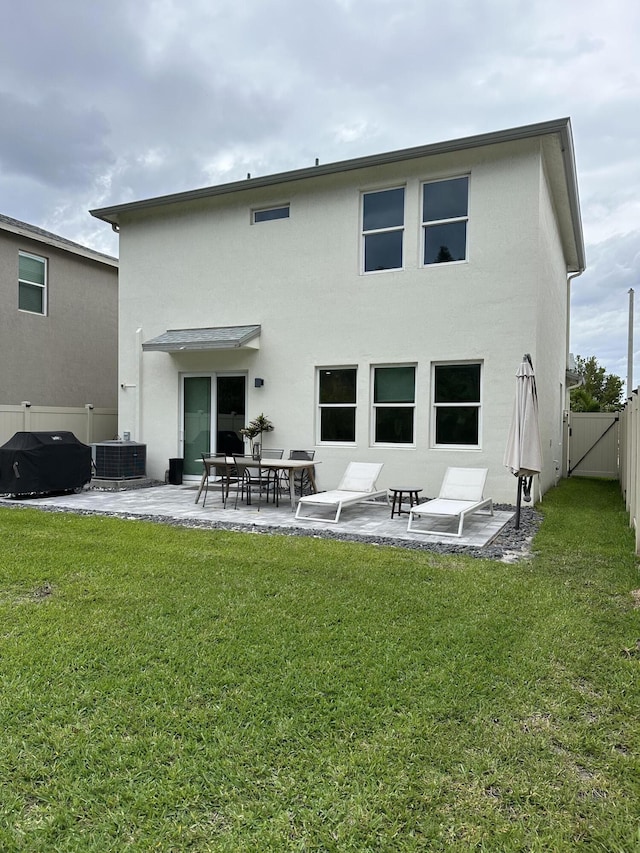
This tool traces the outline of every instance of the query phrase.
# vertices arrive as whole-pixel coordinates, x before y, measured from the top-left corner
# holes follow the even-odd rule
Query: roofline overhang
[[[559,119],[435,143],[294,170],[135,201],[119,205],[89,210],[91,215],[114,226],[119,226],[121,214],[140,212],[175,204],[179,204],[249,190],[310,179],[345,172],[391,164],[402,161],[552,135],[557,135],[560,141],[578,263],[572,272],[582,271],[586,268],[573,140],[570,117]]]
[[[180,344],[155,344],[151,342],[141,344],[144,352],[165,352],[169,353],[192,352],[199,352],[217,350],[221,350],[238,349],[249,345],[245,343],[235,342],[196,342]]]
[[[99,263],[118,268],[119,264],[118,258],[98,252],[82,245],[41,229],[34,229],[28,223],[24,223],[17,220],[9,220],[4,217],[0,217],[0,231],[6,231],[42,244],[48,245],[64,251],[73,253]]]

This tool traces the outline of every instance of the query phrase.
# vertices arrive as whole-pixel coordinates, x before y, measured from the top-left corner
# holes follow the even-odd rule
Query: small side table
[[[404,486],[399,488],[393,487],[389,489],[392,493],[392,500],[391,519],[398,515],[407,514],[409,513],[402,510],[402,504],[405,499],[409,501],[410,508],[419,503],[418,495],[423,489],[413,486]]]

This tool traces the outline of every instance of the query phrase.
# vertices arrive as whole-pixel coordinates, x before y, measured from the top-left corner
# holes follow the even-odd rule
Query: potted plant
[[[262,441],[262,433],[267,433],[274,430],[274,426],[270,420],[262,413],[255,418],[245,427],[240,430],[241,434],[250,441],[251,451],[253,457],[259,459],[261,455]]]

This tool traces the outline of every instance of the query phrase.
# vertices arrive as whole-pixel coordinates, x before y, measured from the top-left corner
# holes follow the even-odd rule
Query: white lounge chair
[[[488,515],[493,515],[493,501],[484,497],[484,490],[488,469],[474,468],[450,468],[446,470],[440,492],[437,498],[412,507],[409,512],[408,531],[418,533],[438,533],[438,535],[458,537],[462,535],[465,519],[470,515],[482,510]],[[446,517],[458,520],[457,532],[452,532],[416,527],[415,520],[424,517],[441,518]]]
[[[295,519],[320,521],[337,524],[343,507],[360,503],[371,502],[384,496],[388,506],[388,490],[376,490],[376,482],[384,463],[350,462],[337,489],[303,496],[299,499]],[[317,511],[320,507],[329,507],[335,510],[335,517],[312,515],[303,515],[302,510],[307,507]]]

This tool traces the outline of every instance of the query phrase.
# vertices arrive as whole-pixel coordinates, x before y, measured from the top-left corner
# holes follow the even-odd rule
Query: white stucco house
[[[276,426],[264,439],[264,447],[315,450],[319,488],[333,488],[350,460],[385,462],[379,486],[421,483],[424,497],[436,494],[447,465],[488,467],[487,493],[497,501],[515,503],[516,481],[502,464],[515,392],[515,374],[525,352],[531,354],[537,377],[544,464],[539,484],[543,492],[556,482],[562,461],[562,421],[566,400],[570,279],[586,268],[570,120],[564,119],[235,182],[91,211],[120,232],[119,432],[147,445],[148,475],[163,479],[170,457],[184,457],[186,476],[200,476],[200,452],[223,448],[246,422],[263,412]]]

